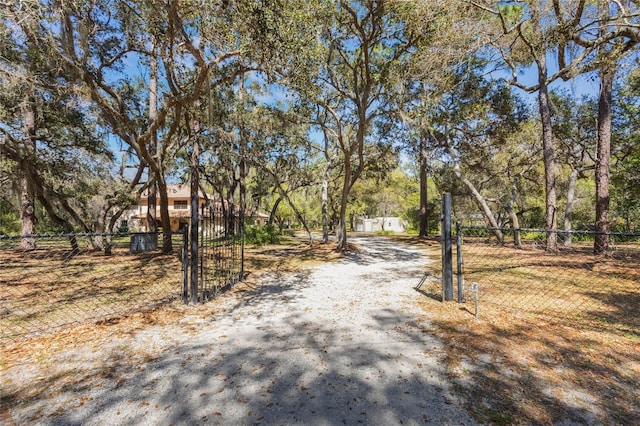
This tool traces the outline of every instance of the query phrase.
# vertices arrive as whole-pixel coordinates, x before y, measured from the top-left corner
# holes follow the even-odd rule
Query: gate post
[[[199,158],[199,142],[197,137],[193,141],[193,146],[191,170],[190,195],[190,208],[191,212],[190,223],[191,269],[190,274],[190,300],[192,304],[198,303],[198,265],[199,257],[198,250],[199,240],[198,236],[199,226]]]
[[[183,229],[183,239],[182,256],[183,278],[183,285],[182,298],[184,304],[188,304],[189,276],[189,261],[188,263],[189,255],[189,227],[185,226]]]
[[[452,237],[451,214],[451,193],[444,193],[442,201],[442,206],[441,210],[442,214],[441,240],[442,250],[442,275],[443,297],[443,301],[453,301],[452,260]]]
[[[462,243],[462,226],[460,222],[456,222],[456,241],[457,263],[457,283],[458,299],[458,303],[464,303],[463,284],[463,266]]]

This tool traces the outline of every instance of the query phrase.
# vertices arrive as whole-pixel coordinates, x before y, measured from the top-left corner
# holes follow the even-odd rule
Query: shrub
[[[248,244],[253,244],[259,246],[267,244],[278,244],[280,241],[280,234],[278,228],[272,225],[266,225],[264,226],[247,226],[245,229],[245,242]]]

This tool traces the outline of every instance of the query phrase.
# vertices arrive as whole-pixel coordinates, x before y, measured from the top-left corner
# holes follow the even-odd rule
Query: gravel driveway
[[[430,333],[430,325],[415,302],[416,292],[412,289],[420,279],[427,259],[420,249],[401,245],[379,237],[355,237],[349,240],[361,245],[363,249],[336,262],[313,267],[297,273],[271,273],[264,276],[259,287],[249,291],[226,293],[214,302],[220,306],[219,314],[200,321],[194,334],[181,334],[178,326],[138,336],[137,345],[148,345],[146,338],[165,348],[159,356],[134,368],[127,367],[112,374],[88,377],[82,389],[69,389],[38,407],[31,407],[26,411],[43,410],[56,415],[39,417],[42,424],[226,424],[466,424],[475,424],[450,393],[444,372],[442,344]],[[20,422],[21,415],[18,408],[13,419]]]

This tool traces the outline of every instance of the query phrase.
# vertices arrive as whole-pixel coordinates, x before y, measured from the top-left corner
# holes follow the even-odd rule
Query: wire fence
[[[612,233],[604,235],[610,246],[604,254],[594,254],[594,242],[599,235],[588,231],[557,232],[558,250],[546,251],[546,237],[550,231],[531,229],[526,230],[500,229],[504,239],[504,244],[498,244],[495,229],[471,227],[460,227],[458,231],[458,241],[460,249],[460,264],[454,260],[454,288],[460,277],[464,300],[467,305],[474,303],[475,295],[472,284],[477,284],[479,312],[484,317],[501,315],[506,311],[529,319],[550,322],[560,322],[610,328],[615,328],[624,333],[639,334],[640,320],[640,233]]]
[[[0,342],[20,336],[47,334],[62,326],[96,320],[152,309],[181,299],[183,288],[183,261],[178,253],[183,245],[183,233],[172,235],[172,241],[176,251],[172,254],[162,254],[162,234],[151,233],[145,234],[120,233],[116,234],[66,234],[22,236],[0,236]]]

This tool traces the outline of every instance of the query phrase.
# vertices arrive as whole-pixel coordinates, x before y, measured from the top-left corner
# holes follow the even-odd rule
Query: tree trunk
[[[149,176],[150,182],[147,190],[148,192],[148,196],[147,200],[148,204],[146,219],[147,219],[147,232],[156,232],[158,227],[157,226],[157,190],[156,181],[154,177],[153,178],[154,173],[149,168]]]
[[[96,250],[104,250],[104,238],[101,234],[105,232],[106,214],[98,214],[93,232],[95,234],[92,241],[93,248]],[[105,204],[109,204],[108,200]],[[101,211],[106,209],[102,208]]]
[[[329,229],[328,206],[328,187],[329,173],[329,169],[328,164],[324,172],[322,183],[322,221],[323,234],[322,239],[322,243],[325,244],[329,242]]]
[[[455,173],[461,180],[464,185],[470,190],[477,204],[481,210],[485,219],[488,223],[497,239],[499,244],[504,244],[504,236],[500,229],[498,224],[487,202],[481,194],[477,190],[473,184],[461,174],[459,170]]]
[[[268,225],[273,225],[274,221],[275,221],[278,207],[282,200],[282,196],[279,196],[272,207],[269,218],[268,223]]]
[[[234,175],[232,182],[227,191],[226,200],[227,208],[224,213],[226,234],[224,235],[227,236],[233,232],[234,228],[236,203],[235,202],[235,191],[237,186],[237,182]]]
[[[121,215],[124,211],[124,209],[119,209],[110,219],[106,229],[107,230],[107,234],[104,240],[103,248],[105,256],[110,256],[112,253],[112,238],[113,228],[117,220]]]
[[[550,104],[547,85],[542,81],[546,74],[546,63],[544,58],[539,60],[539,74],[541,81],[538,97],[542,128],[543,158],[545,174],[545,226],[548,231],[546,237],[546,250],[549,252],[557,252],[557,216],[556,212],[557,204],[555,168],[556,170],[552,123],[551,119]]]
[[[193,148],[191,158],[190,200],[190,233],[189,237],[190,241],[190,301],[193,305],[198,302],[199,282],[198,284],[199,272],[198,261],[201,254],[199,251],[199,204],[199,171],[200,149],[197,135],[193,142]]]
[[[243,117],[244,109],[245,76],[243,73],[240,79],[239,95],[239,104],[237,108],[237,123],[239,131],[238,138],[238,148],[239,162],[238,167],[239,173],[238,177],[239,195],[239,202],[240,216],[243,216],[246,208],[246,175],[247,169],[246,165],[247,149],[247,139],[245,133],[245,129]]]
[[[245,214],[247,209],[246,196],[246,183],[247,167],[245,158],[246,154],[246,142],[243,142],[241,146],[241,158],[239,166],[239,199],[238,232],[241,239],[244,241],[245,229]],[[244,274],[244,250],[241,250],[240,278],[242,278]]]
[[[600,91],[598,108],[597,149],[595,171],[596,195],[596,207],[595,230],[597,233],[595,237],[594,248],[594,253],[599,254],[606,253],[609,248],[609,205],[610,201],[609,190],[609,175],[611,148],[612,100],[612,96],[614,76],[614,72],[612,68],[605,66],[600,71]]]
[[[517,248],[522,248],[520,229],[519,219],[515,211],[516,210],[510,209],[509,214],[514,232],[514,246]]]
[[[35,200],[31,184],[26,174],[20,179],[21,191],[21,237],[20,248],[24,250],[30,250],[35,249],[35,238],[28,236],[34,234],[35,222]]]
[[[340,207],[338,221],[336,228],[337,246],[337,251],[344,251],[347,247],[347,231],[346,214],[351,177],[351,164],[350,155],[345,152],[344,167],[344,175],[343,186],[341,196]]]
[[[148,187],[147,232],[157,232],[157,216],[156,212],[157,200],[157,186],[155,173],[149,167],[148,176],[149,183]],[[157,118],[157,85],[158,63],[156,58],[153,55],[150,59],[149,103],[149,121],[153,123]],[[151,136],[151,143],[149,149],[149,153],[152,158],[156,160],[158,144],[157,133],[155,130]],[[153,43],[150,50],[155,54],[155,45]]]
[[[454,173],[469,190],[472,194],[485,219],[492,230],[497,239],[499,244],[504,244],[504,237],[492,212],[487,202],[475,187],[463,174],[460,168],[460,164],[456,163],[454,166]],[[453,149],[449,145],[448,150],[452,158],[457,158]]]
[[[277,187],[281,197],[285,199],[292,209],[297,218],[303,226],[307,235],[309,240],[309,244],[312,245],[313,243],[311,232],[303,216],[290,198],[287,193],[282,187],[278,182]]]
[[[514,207],[517,193],[517,180],[512,181],[511,196],[508,205],[508,213],[511,220],[513,230],[514,234],[514,246],[517,248],[521,248],[521,239],[519,219],[516,212]]]
[[[128,207],[128,205],[120,205],[118,209],[114,213],[109,220],[106,230],[107,234],[104,240],[104,254],[108,256],[112,254],[112,236],[109,234],[113,234],[115,224]],[[145,168],[144,164],[140,164],[135,176],[130,182],[128,188],[130,192],[137,186],[141,178]],[[110,210],[115,206],[119,204],[117,198],[112,198],[108,201],[100,215],[106,223],[106,218]],[[114,194],[113,196],[115,197],[118,195]]]
[[[162,174],[158,174],[157,185],[158,183],[158,191],[160,198],[160,209],[163,239],[162,253],[167,254],[172,252],[172,238],[171,221],[168,207],[169,203],[166,183]]]
[[[428,187],[427,183],[428,171],[427,150],[425,137],[421,135],[419,145],[419,189],[420,193],[419,222],[419,237],[423,238],[428,236],[428,213],[427,206],[428,200],[427,196]]]
[[[579,174],[577,169],[573,169],[570,176],[569,181],[567,196],[566,207],[564,217],[564,226],[563,228],[565,232],[564,246],[570,247],[572,243],[572,235],[570,232],[572,228],[572,217],[573,209],[575,201],[575,192],[578,178]]]
[[[29,250],[35,249],[36,245],[35,237],[23,237],[26,235],[30,235],[34,234],[35,228],[35,190],[30,178],[31,173],[29,171],[35,159],[36,147],[36,142],[35,138],[36,130],[36,124],[34,100],[30,95],[25,101],[23,112],[25,131],[25,151],[27,154],[22,160],[21,168],[22,178],[20,179],[21,191],[21,236],[20,249]]]
[[[70,234],[68,237],[71,248],[71,256],[73,257],[79,253],[79,248],[77,238],[75,234],[73,234],[73,229],[69,222],[60,216],[58,214],[50,201],[53,197],[45,191],[39,190],[36,194],[37,199],[44,208],[51,221],[56,225],[61,227],[64,233]],[[37,181],[37,176],[33,174],[31,178]],[[44,188],[41,182],[40,188]]]

